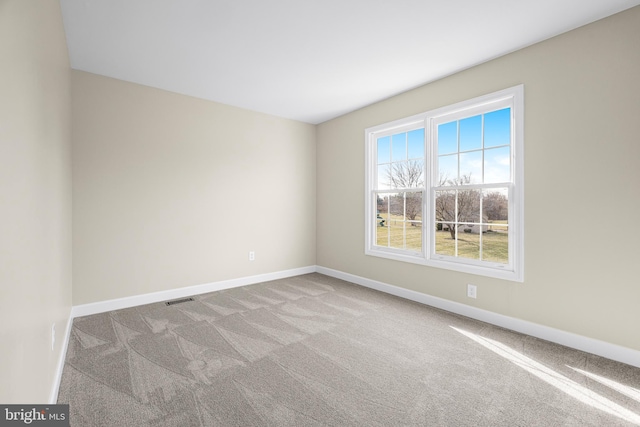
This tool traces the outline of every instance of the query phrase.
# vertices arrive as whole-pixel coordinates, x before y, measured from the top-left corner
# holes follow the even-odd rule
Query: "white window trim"
[[[524,282],[524,85],[520,85],[510,88],[405,118],[365,129],[365,254],[389,259],[519,282]],[[511,230],[509,237],[510,265],[491,264],[487,262],[437,255],[434,249],[427,246],[433,245],[435,241],[426,235],[434,222],[432,206],[435,193],[432,186],[434,178],[436,157],[435,124],[440,117],[447,116],[447,120],[473,115],[475,110],[485,111],[488,105],[508,102],[512,109],[512,135],[511,156],[512,180],[510,184],[509,205],[509,226]],[[416,124],[423,125],[425,130],[425,188],[423,194],[423,203],[422,252],[416,252],[375,246],[375,207],[374,188],[376,168],[374,166],[376,159],[375,141],[379,137],[397,133]]]

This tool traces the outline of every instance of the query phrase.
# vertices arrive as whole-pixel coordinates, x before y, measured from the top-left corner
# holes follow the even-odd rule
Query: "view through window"
[[[366,254],[522,281],[523,239],[522,225],[523,180],[523,87],[520,86],[371,128],[366,130],[367,171]]]

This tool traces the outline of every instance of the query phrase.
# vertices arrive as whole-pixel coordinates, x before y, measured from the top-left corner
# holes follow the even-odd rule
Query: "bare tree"
[[[419,160],[411,160],[404,162],[392,163],[388,171],[388,178],[393,187],[400,189],[420,188],[424,185],[423,161]],[[422,193],[418,192],[405,192],[392,197],[391,202],[391,213],[399,215],[406,215],[407,219],[413,222],[422,212]],[[414,222],[410,225],[415,226]]]
[[[483,200],[483,213],[487,218],[489,220],[508,220],[508,200],[507,196],[502,193],[496,191],[484,195]]]
[[[456,229],[461,223],[468,222],[478,222],[480,219],[480,203],[481,191],[471,189],[469,190],[447,190],[438,192],[436,197],[435,210],[436,220],[444,224],[449,228],[450,234],[452,239],[456,239]],[[440,176],[440,185],[458,185],[469,184],[471,181],[471,175],[464,175],[459,178],[453,179],[449,179],[445,176]]]
[[[401,192],[403,193],[398,193],[389,197],[390,207],[390,213],[394,215],[405,216],[410,221],[412,226],[418,225],[414,222],[422,213],[422,192]]]
[[[422,160],[410,160],[406,162],[392,163],[388,173],[388,177],[391,183],[394,188],[415,188],[422,187],[424,182],[423,171],[424,169]]]

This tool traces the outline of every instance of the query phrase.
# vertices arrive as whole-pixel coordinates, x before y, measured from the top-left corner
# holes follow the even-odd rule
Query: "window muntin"
[[[411,252],[422,253],[423,240],[422,232],[423,191],[389,192],[377,193],[376,206],[377,210],[376,223],[375,245],[382,248],[395,249]]]
[[[435,144],[437,159],[435,163],[433,188],[436,228],[433,255],[442,259],[446,257],[483,261],[508,266],[510,262],[508,208],[509,193],[511,186],[511,136],[512,110],[510,106],[504,107],[499,104],[481,114],[475,114],[451,120],[446,114],[434,121],[435,131]]]
[[[390,135],[384,135],[376,138],[376,160],[377,172],[375,189],[382,190],[404,188],[420,188],[424,186],[424,127],[417,128],[394,133]]]
[[[423,250],[422,221],[423,216],[424,170],[424,127],[409,126],[401,130],[397,130],[390,135],[381,135],[375,138],[375,186],[374,190],[375,210],[376,217],[375,222],[376,230],[373,243],[376,247],[417,253],[421,254]]]
[[[523,127],[523,87],[519,86],[454,105],[367,129],[366,254],[478,274],[518,281],[523,281]]]

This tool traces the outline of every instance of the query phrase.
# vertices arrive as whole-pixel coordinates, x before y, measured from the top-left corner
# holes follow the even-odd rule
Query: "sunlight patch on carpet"
[[[451,326],[451,328],[518,366],[537,377],[583,403],[610,414],[628,422],[640,425],[640,415],[633,412],[590,390],[570,379],[501,343],[455,327]]]

